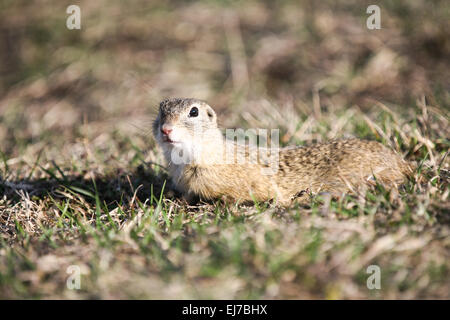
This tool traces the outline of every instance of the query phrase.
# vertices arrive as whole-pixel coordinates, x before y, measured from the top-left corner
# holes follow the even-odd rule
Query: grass
[[[8,73],[0,82],[0,299],[22,298],[105,299],[109,298],[210,299],[332,299],[449,298],[450,254],[450,163],[448,70],[445,13],[449,5],[438,0],[431,8],[427,2],[381,2],[383,28],[374,33],[365,29],[365,9],[355,4],[303,1],[218,3],[206,0],[183,5],[175,1],[156,6],[140,0],[125,8],[121,2],[110,1],[100,9],[82,1],[82,32],[63,29],[65,7],[60,4],[53,6],[18,1],[5,6],[0,30],[18,30],[15,38],[22,48],[7,48],[16,61],[0,69]],[[378,140],[418,164],[417,173],[395,194],[378,185],[364,195],[349,195],[341,199],[314,198],[309,205],[282,208],[268,202],[249,205],[213,202],[187,206],[169,186],[161,155],[150,134],[150,124],[157,102],[166,96],[189,96],[206,99],[217,109],[222,127],[247,128],[280,128],[281,145],[303,144],[350,136]],[[369,290],[366,285],[368,265],[381,267],[381,290]],[[77,266],[81,272],[81,288],[73,291],[67,287],[68,267]],[[27,21],[13,19],[26,13]],[[410,21],[422,22],[411,27]]]

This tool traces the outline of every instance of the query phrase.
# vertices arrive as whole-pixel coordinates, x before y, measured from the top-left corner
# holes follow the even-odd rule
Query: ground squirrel
[[[158,116],[153,124],[153,132],[156,140],[162,148],[173,184],[189,201],[196,197],[207,200],[222,197],[236,201],[260,201],[273,200],[283,205],[288,205],[295,199],[299,199],[324,192],[335,196],[354,191],[378,181],[391,188],[403,182],[406,176],[412,174],[412,166],[398,155],[378,142],[354,139],[342,140],[334,140],[309,146],[301,146],[272,149],[268,152],[266,147],[262,153],[259,148],[240,144],[225,138],[218,127],[216,113],[206,102],[195,99],[182,99],[176,98],[163,100],[160,104]],[[244,155],[246,160],[236,161],[238,154]],[[276,170],[266,170],[270,167]],[[255,150],[257,155],[252,157]]]

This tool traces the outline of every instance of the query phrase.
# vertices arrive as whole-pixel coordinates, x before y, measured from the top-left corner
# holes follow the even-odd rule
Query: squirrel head
[[[153,124],[153,133],[156,140],[165,152],[166,156],[170,153],[173,155],[174,150],[183,153],[183,157],[188,158],[192,160],[208,143],[216,143],[222,137],[217,125],[217,116],[213,109],[205,102],[201,100],[189,98],[172,98],[163,100],[160,104],[158,115]]]

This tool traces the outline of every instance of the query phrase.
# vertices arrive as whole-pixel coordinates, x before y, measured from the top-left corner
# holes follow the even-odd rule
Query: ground
[[[0,229],[0,298],[51,298],[268,299],[391,299],[450,299],[450,294],[449,107],[450,6],[447,1],[376,1],[381,9],[381,30],[366,29],[368,1],[161,1],[77,1],[81,9],[81,30],[67,30],[65,9],[71,2],[14,0],[0,3]],[[188,206],[166,184],[167,175],[162,156],[151,135],[151,124],[159,101],[166,97],[193,97],[207,100],[217,111],[222,128],[280,128],[282,145],[305,144],[336,138],[353,137],[378,140],[419,165],[413,177],[395,194],[379,186],[361,195],[352,195],[336,200],[313,198],[310,204],[283,208],[271,203],[248,205],[213,202]],[[381,268],[380,290],[367,288],[371,265]],[[80,289],[73,288],[78,272]]]

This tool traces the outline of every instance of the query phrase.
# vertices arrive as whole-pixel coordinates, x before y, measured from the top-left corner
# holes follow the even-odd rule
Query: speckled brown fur
[[[221,197],[235,201],[240,200],[256,200],[263,201],[273,199],[286,206],[294,199],[304,199],[311,195],[327,192],[335,196],[350,192],[354,192],[375,183],[375,179],[389,188],[395,188],[405,180],[413,171],[413,166],[390,149],[377,142],[356,139],[342,140],[335,140],[303,147],[290,147],[279,149],[279,165],[273,175],[263,174],[261,168],[268,167],[260,161],[256,163],[224,163],[223,151],[229,144],[248,155],[250,148],[225,140],[217,127],[216,116],[211,107],[202,101],[194,99],[167,99],[160,103],[159,114],[154,124],[154,135],[163,149],[174,184],[188,198],[198,196],[202,199],[213,199]],[[165,122],[186,129],[190,133],[194,124],[198,124],[201,130],[209,129],[212,133],[202,140],[192,140],[194,144],[202,144],[201,155],[188,163],[180,165],[173,164],[169,156],[171,149],[162,140],[159,130]],[[200,116],[190,120],[186,115],[194,104],[200,109]]]

